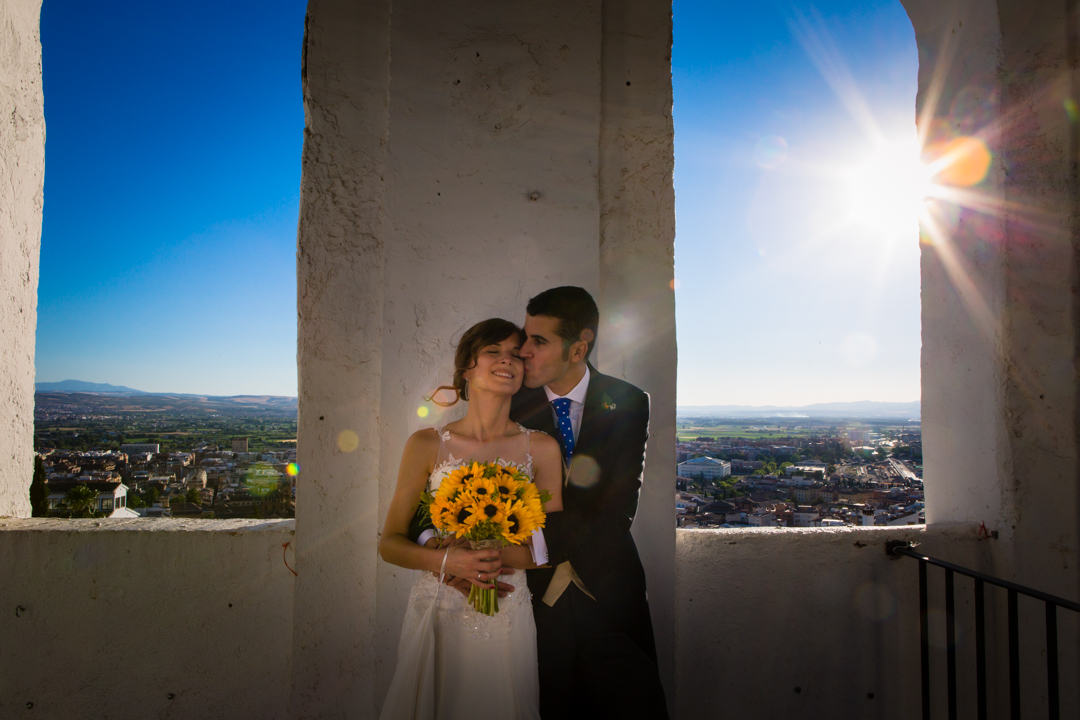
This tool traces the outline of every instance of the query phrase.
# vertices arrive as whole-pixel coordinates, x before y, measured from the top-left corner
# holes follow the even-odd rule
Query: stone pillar
[[[670,706],[674,707],[674,661],[675,523],[674,507],[676,366],[677,362],[674,293],[675,198],[672,181],[674,169],[671,72],[670,65],[672,35],[671,4],[646,0],[603,3],[603,63],[600,155],[600,343],[598,347],[601,371],[628,380],[651,394],[650,438],[647,450],[646,473],[633,533],[646,570],[660,668]]]
[[[295,600],[291,718],[374,718],[376,656],[372,647],[376,602],[377,543],[379,524],[379,418],[381,403],[384,227],[390,3],[311,0],[307,12],[302,71],[306,121],[297,254],[299,407],[296,559],[298,572]]]
[[[939,200],[928,207],[929,220],[922,223],[922,416],[927,523],[982,521],[1000,527],[1004,500],[1001,484],[1009,464],[1000,388],[1005,369],[1001,355],[1004,264],[1004,224],[1002,218]],[[975,135],[1000,116],[1000,86],[994,70],[1000,60],[1000,32],[994,7],[978,0],[941,3],[906,0],[904,4],[914,27],[919,54],[919,87],[916,106],[920,137],[937,144],[950,135]],[[999,157],[976,190],[993,205],[1002,204],[1004,169]],[[996,144],[989,138],[990,151],[997,153]],[[964,117],[953,118],[955,109]]]
[[[982,522],[1000,534],[996,573],[1065,597],[1080,597],[1080,574],[1073,559],[1080,548],[1080,404],[1078,283],[1077,176],[1076,31],[1067,32],[1080,18],[1066,18],[1064,5],[1055,11],[1011,1],[928,3],[905,0],[920,51],[919,133],[931,144],[950,137],[965,136],[980,138],[994,157],[986,180],[960,191],[961,204],[939,202],[923,225],[923,424],[928,523]]]
[[[643,549],[666,672],[671,673],[673,555],[674,309],[671,291],[673,215],[669,4],[643,0],[612,13],[598,0],[563,0],[535,5],[488,0],[460,4],[419,0],[362,4],[316,0],[309,4],[304,68],[306,123],[298,255],[300,410],[294,712],[298,717],[374,717],[389,684],[412,573],[381,563],[376,546],[406,439],[421,423],[416,412],[452,363],[453,347],[464,328],[497,315],[521,323],[528,298],[555,285],[581,285],[596,295],[603,316],[597,358],[603,370],[637,383],[652,394],[654,415],[646,485],[634,533]]]
[[[987,178],[969,187],[952,188],[957,203],[939,202],[922,226],[923,358],[922,362],[924,460],[928,526],[969,522],[997,532],[997,539],[986,541],[982,571],[1066,598],[1080,598],[1080,385],[1080,245],[1078,229],[1080,119],[1077,115],[1080,18],[1067,4],[1033,6],[1020,0],[931,2],[903,0],[914,25],[920,56],[918,111],[920,135],[930,144],[962,135],[982,140],[993,157]],[[1038,667],[1045,663],[1044,616],[1037,603],[1020,601],[1020,628],[1023,666]],[[1059,612],[1061,678],[1077,677],[1076,619]],[[1045,713],[1045,676],[1037,673],[1022,682],[1024,712]],[[1004,628],[1005,597],[990,592],[987,611],[999,628]],[[1078,701],[1064,680],[1062,716],[1075,716]],[[1008,702],[1005,668],[990,680],[1002,704]],[[1003,657],[1007,648],[1003,630],[989,639]]]
[[[34,363],[38,274],[43,197],[45,124],[44,120],[39,29],[41,0],[6,0],[0,7],[0,196],[0,372],[0,461],[4,469],[0,479],[0,516],[30,517],[31,511],[28,492],[33,470]]]

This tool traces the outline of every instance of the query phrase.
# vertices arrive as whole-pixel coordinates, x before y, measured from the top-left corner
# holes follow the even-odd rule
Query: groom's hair
[[[586,360],[590,357],[598,334],[599,312],[596,304],[591,295],[583,288],[574,286],[562,286],[547,290],[530,299],[526,309],[527,314],[531,316],[541,315],[558,319],[559,325],[556,332],[563,341],[563,358],[568,358],[570,346],[581,339],[582,330],[589,329],[592,333],[592,340],[588,341]]]

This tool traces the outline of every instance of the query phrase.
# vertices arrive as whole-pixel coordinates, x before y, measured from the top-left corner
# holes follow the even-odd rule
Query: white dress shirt
[[[545,385],[544,390],[549,401],[553,401],[562,397],[568,398],[571,402],[569,414],[575,443],[579,437],[585,401],[590,378],[590,371],[586,364],[584,375],[578,383],[570,392],[563,396],[558,395]],[[558,426],[558,418],[553,406],[551,412],[557,429]]]

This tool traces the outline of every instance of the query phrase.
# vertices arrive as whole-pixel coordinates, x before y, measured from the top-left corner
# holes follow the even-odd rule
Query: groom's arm
[[[434,529],[429,516],[421,515],[418,507],[410,523],[408,531],[408,538],[416,543],[420,538],[422,533],[429,530],[433,533]]]
[[[605,546],[616,547],[624,541],[636,513],[642,480],[649,423],[649,396],[635,387],[635,391],[620,399],[620,406],[625,402],[628,406],[606,442],[616,446],[608,456],[596,460],[608,464],[598,468],[599,477],[589,502],[585,506],[550,514],[545,529],[550,562],[554,565],[571,558],[578,549],[585,547],[600,550]]]

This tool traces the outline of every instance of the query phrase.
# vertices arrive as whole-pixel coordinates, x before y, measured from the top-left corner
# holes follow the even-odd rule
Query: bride
[[[499,613],[489,617],[474,611],[463,593],[441,582],[451,578],[483,588],[492,588],[503,566],[522,569],[536,567],[529,546],[509,546],[499,550],[472,550],[461,544],[438,547],[421,546],[409,539],[409,526],[423,491],[435,491],[444,477],[465,461],[510,461],[552,495],[545,511],[561,511],[562,459],[558,442],[545,433],[528,430],[509,420],[511,398],[522,385],[524,367],[519,354],[524,334],[515,324],[498,318],[479,322],[464,333],[456,350],[453,390],[458,398],[469,401],[466,416],[443,427],[417,431],[407,441],[379,546],[381,558],[390,563],[417,571],[411,592],[400,639],[396,671],[381,713],[383,720],[457,720],[481,713],[486,717],[525,720],[539,719],[539,698],[536,639],[530,596],[523,572],[501,577],[516,589],[499,602]]]

